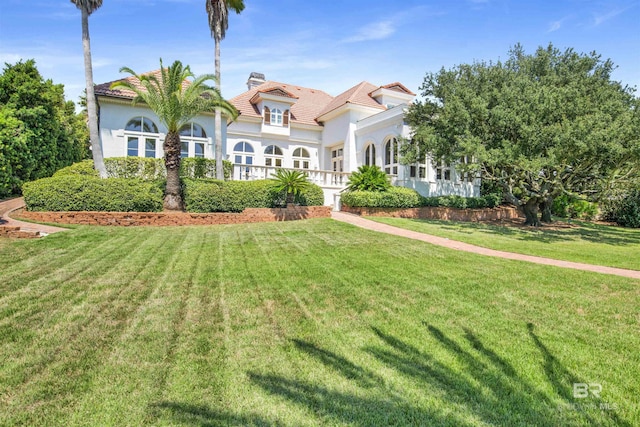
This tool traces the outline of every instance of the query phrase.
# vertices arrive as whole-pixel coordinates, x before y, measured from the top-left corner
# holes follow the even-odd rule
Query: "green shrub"
[[[622,192],[615,197],[612,197],[602,203],[603,213],[604,219],[611,221],[613,221],[622,226],[634,228],[640,228],[640,189],[636,188],[628,191]]]
[[[145,181],[138,179],[129,179],[115,178],[101,179],[91,176],[70,174],[41,179],[23,185],[23,193],[27,209],[31,211],[83,211],[150,212],[163,210],[163,181]]]
[[[185,179],[183,188],[185,207],[187,211],[204,213],[211,212],[240,212],[247,208],[271,208],[282,205],[285,201],[286,194],[278,190],[276,185],[270,180],[244,181],[223,181],[207,179],[198,180],[190,179]],[[324,204],[324,197],[321,187],[311,183],[307,188],[301,191],[296,197],[295,203],[310,206]]]
[[[421,205],[421,196],[415,190],[402,187],[392,187],[386,191],[351,191],[343,193],[341,197],[341,203],[346,206],[355,207],[375,207],[398,208],[407,208],[416,207]]]
[[[120,157],[116,158],[105,158],[105,165],[107,172],[109,178],[139,178],[145,180],[152,180],[165,179],[166,175],[166,168],[164,164],[164,159],[158,158],[130,157]],[[183,178],[215,178],[215,160],[202,158],[181,158],[180,175]],[[56,172],[54,176],[73,175],[79,175],[98,176],[98,172],[94,169],[92,160],[85,160],[62,169]],[[223,167],[225,179],[229,179],[232,173],[233,165],[227,161],[223,161]]]
[[[285,203],[283,206],[289,203],[294,203],[297,196],[310,185],[306,174],[301,171],[293,170],[277,169],[270,180],[274,185],[276,191],[285,195]]]
[[[598,213],[598,208],[597,204],[581,199],[576,196],[564,194],[555,198],[552,207],[552,214],[564,218],[573,218],[587,220],[591,220],[595,218]]]
[[[385,194],[389,192],[369,192],[359,191],[345,192],[341,197],[341,201],[345,206],[362,207],[393,207],[397,208],[426,206],[431,207],[450,207],[459,209],[472,208],[492,208],[497,206],[501,203],[502,199],[501,195],[495,194],[490,194],[480,197],[471,197],[467,198],[455,195],[447,196],[438,196],[424,197],[420,196],[413,190],[402,187],[392,187],[389,191],[393,192],[393,195]]]
[[[391,186],[389,176],[377,166],[372,166],[364,165],[359,167],[357,171],[352,173],[347,183],[347,191],[351,192],[356,191],[387,191]]]

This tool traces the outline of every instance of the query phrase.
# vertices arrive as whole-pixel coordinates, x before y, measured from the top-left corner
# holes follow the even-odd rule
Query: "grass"
[[[639,281],[483,257],[363,230],[327,219],[281,223],[172,228],[135,228],[83,227],[31,241],[0,240],[0,425],[94,426],[147,425],[213,426],[418,425],[476,426],[639,425],[638,395],[640,391]],[[601,398],[573,398],[573,383],[601,383]]]
[[[574,227],[549,229],[541,228],[518,228],[506,226],[489,225],[480,223],[377,217],[368,217],[368,219],[399,227],[476,245],[492,249],[564,260],[636,270],[640,270],[640,229],[633,229],[572,221]]]

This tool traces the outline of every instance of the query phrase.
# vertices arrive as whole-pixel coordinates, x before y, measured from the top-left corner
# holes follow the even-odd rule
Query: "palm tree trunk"
[[[181,195],[181,189],[179,171],[181,159],[180,154],[181,143],[179,133],[175,132],[169,132],[166,136],[163,147],[165,154],[165,163],[167,174],[167,178],[164,202],[164,209],[174,211],[183,209],[183,203]]]
[[[102,151],[99,136],[96,100],[94,90],[91,53],[88,20],[89,14],[85,6],[82,9],[82,36],[84,59],[86,86],[86,96],[89,130],[90,140],[95,169],[97,170],[101,178],[106,178],[107,174]]]
[[[223,162],[222,143],[222,119],[220,110],[216,107],[215,112],[215,155],[216,175],[216,179],[224,180]],[[216,85],[219,90],[221,89],[220,76],[221,75],[220,68],[220,40],[215,37],[215,67]]]

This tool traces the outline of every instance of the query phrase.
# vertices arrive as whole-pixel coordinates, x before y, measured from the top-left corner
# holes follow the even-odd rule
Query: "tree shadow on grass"
[[[358,387],[363,392],[349,392],[336,388],[329,380],[324,384],[297,378],[248,372],[249,379],[271,395],[282,397],[297,405],[307,408],[325,423],[346,423],[357,426],[382,425],[474,425],[479,422],[491,425],[534,425],[538,426],[577,425],[611,425],[627,427],[632,426],[612,411],[586,410],[575,410],[576,401],[573,397],[573,384],[580,381],[554,356],[535,333],[533,325],[527,325],[529,335],[542,355],[542,369],[554,392],[550,392],[520,375],[511,363],[483,343],[481,339],[469,329],[463,328],[466,347],[432,325],[423,323],[432,339],[430,349],[421,349],[377,328],[371,328],[383,345],[366,346],[363,350],[388,367],[411,381],[422,396],[417,399],[396,389],[375,372],[355,364],[344,357],[306,341],[293,340],[295,346]],[[431,396],[444,403],[446,411],[436,403],[432,407],[424,405]]]
[[[188,425],[205,427],[224,426],[246,426],[269,427],[276,427],[284,424],[274,423],[265,419],[258,415],[238,415],[223,411],[214,410],[205,405],[195,405],[186,403],[162,401],[149,406],[154,419],[167,419],[171,420],[172,425]]]
[[[493,225],[478,223],[461,223],[438,220],[418,220],[414,221],[438,225],[443,229],[462,234],[473,234],[474,230],[496,235],[513,237],[518,240],[527,241],[537,241],[545,243],[550,243],[571,240],[586,241],[594,243],[601,243],[611,245],[624,245],[640,243],[640,236],[633,236],[628,230],[624,230],[617,227],[577,222],[580,226],[561,230],[544,228],[519,228],[507,226]]]

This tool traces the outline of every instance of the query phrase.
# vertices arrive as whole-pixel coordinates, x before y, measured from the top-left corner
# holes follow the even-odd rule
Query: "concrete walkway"
[[[430,235],[396,227],[369,220],[356,215],[335,211],[331,213],[333,219],[360,227],[366,229],[422,241],[451,249],[507,259],[523,261],[540,264],[620,276],[636,279],[640,279],[640,271],[573,262],[495,250],[469,244],[445,238]]]
[[[41,235],[45,235],[62,231],[68,231],[64,228],[25,222],[12,219],[9,215],[14,211],[25,206],[24,200],[22,197],[18,197],[0,202],[0,226],[19,227],[23,231],[36,232],[40,232]]]

